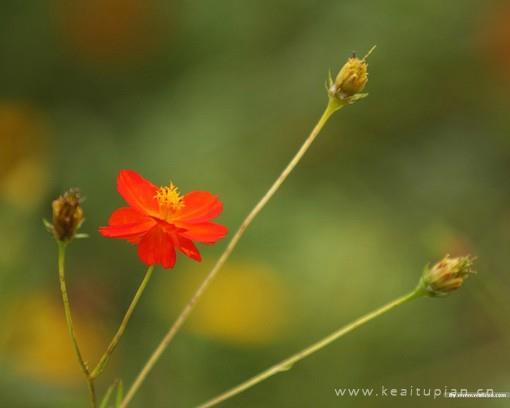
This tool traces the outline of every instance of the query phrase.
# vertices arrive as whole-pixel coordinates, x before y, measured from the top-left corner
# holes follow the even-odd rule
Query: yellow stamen
[[[161,208],[170,210],[175,211],[180,209],[184,207],[183,197],[180,194],[177,187],[171,182],[168,186],[160,187],[156,193],[155,197],[159,203]]]

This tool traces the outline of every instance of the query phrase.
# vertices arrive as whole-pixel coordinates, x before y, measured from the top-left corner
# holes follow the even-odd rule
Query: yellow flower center
[[[174,211],[178,210],[184,207],[183,197],[181,196],[177,187],[171,182],[168,186],[160,187],[156,193],[155,197],[159,204],[161,209],[164,209]]]

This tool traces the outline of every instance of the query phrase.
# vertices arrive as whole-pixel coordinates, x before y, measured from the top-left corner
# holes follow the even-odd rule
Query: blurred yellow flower
[[[35,208],[44,196],[48,187],[49,173],[47,162],[47,137],[48,129],[41,115],[29,105],[11,102],[0,102],[0,155],[0,198],[17,208],[28,209]]]
[[[271,342],[283,336],[284,332],[287,327],[289,312],[289,297],[285,285],[275,271],[264,265],[247,263],[228,264],[220,272],[211,286],[201,299],[184,328],[196,334],[239,345],[253,345]],[[203,278],[202,274],[198,274],[194,271],[186,271],[178,275],[177,282],[172,282],[162,288],[161,299],[163,305],[169,305],[172,312],[169,318],[175,318],[175,314],[179,311],[188,300]]]
[[[23,296],[23,300],[16,301],[7,307],[4,326],[0,344],[0,358],[10,366],[16,372],[21,375],[37,378],[37,380],[68,385],[74,385],[83,381],[82,374],[75,357],[67,330],[63,310],[57,293],[36,292],[31,294],[27,293]],[[81,315],[75,309],[75,328],[80,345],[87,360],[92,362],[97,361],[107,340],[105,333],[98,324]]]

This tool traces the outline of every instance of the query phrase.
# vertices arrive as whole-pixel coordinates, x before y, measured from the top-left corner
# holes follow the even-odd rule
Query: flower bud
[[[442,260],[435,264],[432,268],[426,267],[423,273],[420,283],[421,288],[430,296],[439,296],[446,295],[450,292],[458,289],[469,276],[475,273],[475,272],[472,268],[475,258],[468,256],[452,258],[447,254]]]
[[[81,200],[79,190],[77,189],[70,189],[52,202],[53,218],[52,232],[58,241],[66,242],[74,238],[77,231],[83,222],[83,211],[80,205]]]
[[[329,91],[330,95],[335,96],[341,99],[346,99],[360,93],[364,88],[368,81],[368,65],[366,60],[375,47],[374,47],[361,59],[357,58],[355,54],[346,62],[339,72],[334,82],[330,83]]]

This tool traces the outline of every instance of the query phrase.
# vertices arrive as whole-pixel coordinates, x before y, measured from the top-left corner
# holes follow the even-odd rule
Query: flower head
[[[474,258],[470,256],[452,258],[447,254],[442,260],[435,264],[432,268],[426,267],[420,282],[420,285],[425,292],[430,296],[441,296],[446,294],[459,288],[470,275],[474,274],[473,266]]]
[[[217,197],[206,191],[192,191],[182,196],[173,184],[159,188],[132,170],[121,170],[117,180],[117,189],[128,205],[113,212],[108,222],[108,226],[101,227],[99,231],[105,237],[124,239],[138,246],[138,255],[143,262],[148,265],[160,264],[165,268],[172,268],[176,260],[176,249],[193,260],[200,261],[201,256],[193,241],[211,245],[225,236],[228,229],[224,226],[210,221],[221,214],[223,206]]]
[[[55,237],[58,241],[65,242],[69,241],[75,237],[77,231],[83,222],[83,211],[80,205],[81,199],[78,189],[70,189],[52,202],[53,218],[53,224],[49,226]]]
[[[368,57],[375,47],[374,47],[361,59],[357,58],[354,53],[343,66],[337,75],[335,81],[330,81],[329,91],[330,95],[335,96],[343,100],[354,96],[362,92],[368,81],[368,68],[367,59]]]

